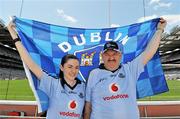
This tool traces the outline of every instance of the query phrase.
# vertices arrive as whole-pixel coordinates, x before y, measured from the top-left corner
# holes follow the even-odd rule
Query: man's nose
[[[109,60],[114,60],[114,58],[115,57],[111,56],[110,55]]]
[[[71,72],[72,73],[74,74],[75,73],[75,69],[72,69]]]

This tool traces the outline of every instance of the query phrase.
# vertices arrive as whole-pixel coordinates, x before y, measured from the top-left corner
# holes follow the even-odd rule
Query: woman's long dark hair
[[[65,66],[63,65],[70,59],[74,59],[78,61],[79,63],[79,59],[74,55],[72,54],[68,54],[64,56],[61,61],[61,66]],[[64,74],[62,70],[60,68],[59,77],[60,79],[64,78]]]

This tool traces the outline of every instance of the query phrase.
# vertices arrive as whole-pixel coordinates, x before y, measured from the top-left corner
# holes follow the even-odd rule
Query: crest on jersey
[[[96,46],[89,48],[77,51],[74,54],[79,58],[80,62],[80,73],[79,73],[84,81],[87,80],[89,74],[92,69],[93,71],[93,69],[98,67],[102,62],[102,51],[103,45],[99,45],[97,46]]]

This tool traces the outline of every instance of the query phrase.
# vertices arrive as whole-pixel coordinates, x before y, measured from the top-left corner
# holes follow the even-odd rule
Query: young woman
[[[7,27],[9,31],[21,58],[28,67],[36,76],[40,81],[40,84],[39,89],[40,89],[48,95],[49,99],[49,107],[47,111],[47,119],[72,119],[70,118],[76,119],[80,119],[82,116],[82,114],[84,106],[85,87],[85,83],[81,81],[77,78],[77,75],[79,71],[79,62],[77,57],[73,55],[69,54],[63,57],[61,61],[59,79],[54,79],[56,78],[52,77],[42,70],[33,60],[25,48],[20,41],[15,30],[15,24],[11,21]]]

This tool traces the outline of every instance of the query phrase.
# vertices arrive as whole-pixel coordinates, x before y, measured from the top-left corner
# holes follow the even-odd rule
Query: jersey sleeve
[[[87,102],[91,102],[92,90],[92,85],[94,76],[92,75],[94,75],[94,71],[91,71],[89,75],[89,77],[87,81],[86,90],[86,95],[85,99]]]
[[[135,59],[128,63],[129,67],[132,77],[136,79],[137,81],[140,75],[144,70],[144,65],[142,59],[143,61],[142,56],[143,55],[139,55],[139,56],[135,58]]]
[[[54,86],[52,85],[54,85],[53,82],[57,79],[55,79],[47,74],[48,73],[43,72],[42,76],[40,78],[40,84],[38,88],[48,95],[50,98],[51,96],[51,94]]]

